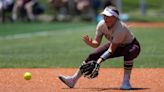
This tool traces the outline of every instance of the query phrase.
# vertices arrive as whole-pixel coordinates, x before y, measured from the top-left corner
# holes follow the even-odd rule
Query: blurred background
[[[87,33],[93,39],[96,28],[96,24],[103,18],[99,14],[106,6],[111,5],[115,5],[119,9],[120,15],[120,20],[127,22],[130,29],[135,35],[140,42],[142,49],[140,56],[135,60],[137,61],[134,67],[164,67],[164,46],[163,42],[164,42],[163,36],[164,32],[164,0],[0,0],[0,68],[22,68],[26,67],[30,68],[51,67],[78,67],[88,54],[93,51],[93,48],[89,47],[82,40],[82,36]],[[115,61],[113,62],[107,62],[101,67],[123,67],[122,57],[117,59],[111,59],[108,61]]]
[[[17,21],[40,21],[47,22],[68,21],[82,21],[97,22],[102,18],[99,14],[104,8],[105,7],[109,5],[114,5],[119,8],[120,14],[120,18],[124,21],[143,21],[145,22],[164,21],[164,1],[162,0],[155,0],[157,1],[151,0],[137,0],[133,1],[129,0],[0,0],[0,22],[2,23],[8,21],[16,22]]]

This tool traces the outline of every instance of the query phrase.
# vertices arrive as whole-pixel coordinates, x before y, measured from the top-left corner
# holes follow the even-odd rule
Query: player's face
[[[105,16],[104,14],[104,20],[107,26],[110,27],[111,27],[116,23],[117,19],[115,16]]]

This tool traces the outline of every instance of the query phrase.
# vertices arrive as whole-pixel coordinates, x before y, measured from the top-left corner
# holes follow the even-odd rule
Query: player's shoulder
[[[97,25],[104,25],[105,23],[105,21],[104,20],[100,20]]]
[[[96,30],[97,29],[99,29],[104,27],[105,26],[105,22],[106,21],[102,20],[98,22]]]
[[[115,33],[121,33],[126,32],[125,28],[126,28],[124,23],[122,21],[118,20],[115,24],[116,25],[112,27],[112,30],[115,30]]]
[[[123,27],[124,27],[128,28],[127,24],[125,22],[121,21],[120,22]]]
[[[127,24],[125,22],[118,20],[115,27],[120,28],[128,28]]]

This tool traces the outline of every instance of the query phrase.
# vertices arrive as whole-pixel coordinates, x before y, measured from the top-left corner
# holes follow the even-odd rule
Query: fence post
[[[144,16],[146,15],[146,1],[144,0],[140,0],[140,7],[141,15]]]

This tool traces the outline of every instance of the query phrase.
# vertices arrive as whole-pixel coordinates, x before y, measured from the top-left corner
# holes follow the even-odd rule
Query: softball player
[[[94,78],[98,76],[99,68],[101,63],[105,61],[106,59],[123,56],[124,58],[124,75],[122,83],[121,88],[122,89],[128,90],[132,88],[130,82],[130,78],[131,72],[133,65],[133,60],[139,55],[140,51],[140,47],[139,43],[132,33],[129,30],[127,26],[123,22],[119,20],[119,14],[118,10],[114,7],[106,7],[102,13],[104,19],[98,23],[96,32],[95,34],[95,38],[92,40],[88,35],[84,35],[83,37],[83,41],[88,45],[96,49],[94,52],[90,53],[83,63],[78,71],[72,76],[66,76],[60,75],[59,78],[61,81],[65,83],[68,87],[73,88],[78,79],[83,75],[88,78]],[[105,45],[99,46],[103,37],[104,35],[108,41]]]

